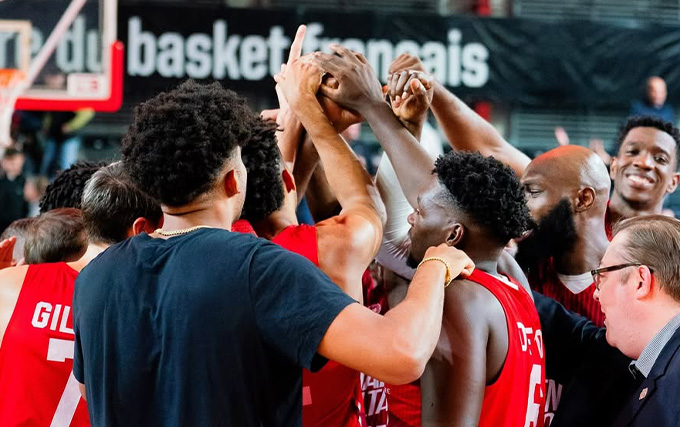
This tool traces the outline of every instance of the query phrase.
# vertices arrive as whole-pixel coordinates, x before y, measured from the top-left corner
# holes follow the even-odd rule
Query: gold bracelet
[[[437,261],[441,262],[445,265],[446,269],[445,284],[444,286],[445,288],[449,286],[453,279],[453,277],[451,277],[451,271],[448,262],[444,259],[440,257],[430,257],[423,259],[419,264],[417,268],[418,268],[428,261]]]

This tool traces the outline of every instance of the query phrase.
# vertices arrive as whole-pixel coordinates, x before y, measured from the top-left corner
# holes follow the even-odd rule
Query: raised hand
[[[393,74],[388,81],[387,92],[390,98],[394,114],[403,122],[415,124],[421,123],[426,119],[428,110],[432,101],[434,92],[431,76],[421,72],[411,71],[402,71]]]
[[[318,52],[314,54],[312,58],[317,65],[326,72],[331,74],[338,82],[338,87],[334,88],[329,85],[323,85],[320,89],[322,94],[344,107],[361,113],[363,109],[384,101],[381,85],[374,71],[364,56],[353,52],[339,45],[332,45],[331,49],[335,52],[335,56]]]
[[[308,102],[311,98],[315,98],[321,84],[323,71],[314,62],[305,60],[302,58],[294,61],[286,67],[285,75],[276,75],[277,85],[288,104],[294,110],[298,109],[301,105],[301,103]]]
[[[404,53],[397,57],[392,63],[389,68],[389,74],[391,75],[398,72],[406,70],[412,70],[422,72],[426,72],[424,66],[419,57],[406,53]]]
[[[13,252],[16,240],[16,237],[10,237],[10,238],[0,241],[0,269],[7,268],[13,266]]]

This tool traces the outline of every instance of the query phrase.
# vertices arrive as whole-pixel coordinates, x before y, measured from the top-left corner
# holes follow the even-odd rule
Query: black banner
[[[272,91],[272,76],[285,58],[297,25],[306,23],[308,28],[304,51],[327,50],[330,43],[340,43],[365,55],[383,79],[391,61],[402,52],[417,53],[436,77],[464,98],[528,105],[566,105],[623,106],[641,95],[641,87],[648,76],[659,75],[667,79],[670,102],[680,102],[680,69],[677,65],[680,52],[680,28],[657,27],[634,28],[585,22],[545,23],[528,20],[363,13],[312,12],[298,14],[292,11],[237,9],[189,6],[136,6],[121,6],[119,35],[127,44],[127,93],[138,94],[169,87],[186,78],[217,79],[229,87],[257,94]]]
[[[610,107],[623,107],[642,95],[642,86],[648,76],[659,75],[667,80],[670,103],[680,103],[680,67],[676,67],[680,53],[680,27],[628,27],[585,22],[546,23],[530,20],[408,14],[313,12],[276,10],[233,9],[216,5],[133,3],[119,5],[119,37],[126,45],[125,104],[135,103],[188,78],[220,81],[226,86],[257,99],[273,99],[273,76],[287,56],[290,43],[298,24],[308,24],[304,51],[327,50],[330,43],[340,43],[365,55],[384,80],[391,60],[404,51],[419,55],[430,72],[465,100],[488,100],[511,104]],[[97,68],[100,50],[82,22],[97,22],[85,13],[69,32],[57,50],[56,65],[68,72],[88,72]],[[39,19],[32,19],[40,34],[47,34],[52,28],[40,28]],[[28,10],[28,2],[13,2]]]

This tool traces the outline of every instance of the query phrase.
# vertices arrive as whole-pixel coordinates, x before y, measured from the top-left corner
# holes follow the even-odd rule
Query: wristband
[[[449,286],[453,279],[448,262],[444,259],[440,257],[429,257],[424,259],[419,263],[418,268],[425,263],[429,261],[438,261],[444,264],[446,268],[445,284],[444,285],[445,288]]]

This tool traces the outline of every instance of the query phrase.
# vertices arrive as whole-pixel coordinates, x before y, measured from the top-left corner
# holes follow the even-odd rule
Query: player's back
[[[78,272],[64,263],[29,265],[13,312],[0,346],[0,425],[6,427],[30,425],[35,426],[90,426],[85,402],[80,396],[78,385],[72,374],[74,339],[72,324],[72,302],[75,282]]]
[[[316,349],[329,324],[347,303],[347,298],[307,261],[257,237],[215,229],[202,229],[164,240],[143,234],[111,247],[87,266],[77,279],[74,300],[74,327],[76,334],[74,374],[86,386],[91,418],[96,426],[236,426],[294,426],[301,415],[301,367],[316,367]],[[317,291],[314,301],[308,300],[313,288]]]
[[[544,350],[539,318],[532,299],[522,287],[514,283],[507,283],[479,270],[474,270],[473,274],[467,279],[484,287],[491,292],[501,305],[504,311],[507,324],[508,338],[508,349],[506,358],[498,378],[490,385],[486,385],[479,423],[480,427],[514,426],[539,427],[543,425],[543,407],[545,396],[545,375]]]

